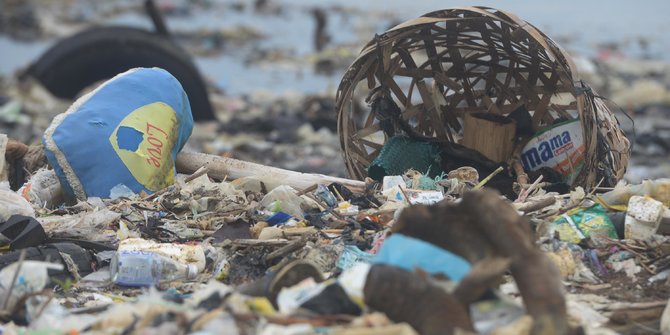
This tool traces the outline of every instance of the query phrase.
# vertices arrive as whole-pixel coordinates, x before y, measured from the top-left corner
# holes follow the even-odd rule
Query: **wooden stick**
[[[306,244],[307,240],[303,237],[273,251],[265,256],[265,261],[267,262],[272,260],[278,257],[282,257],[287,255],[295,251],[303,248]]]
[[[3,181],[8,180],[8,175],[7,170],[8,170],[5,156],[6,148],[7,150],[8,139],[7,135],[3,134],[0,134],[0,181]]]
[[[271,239],[267,240],[247,239],[238,239],[231,242],[230,244],[236,246],[250,247],[257,246],[265,247],[280,246],[284,246],[292,242],[286,239]]]
[[[345,230],[343,229],[324,229],[320,231],[325,233],[332,234],[343,234],[341,233]],[[374,234],[378,232],[374,230],[373,230],[365,230],[364,233],[367,234]]]
[[[521,186],[528,184],[529,178],[524,169],[521,158],[521,154],[524,147],[528,142],[529,139],[525,139],[517,142],[515,146],[513,152],[511,160],[511,165],[514,171],[517,176],[517,181]]]
[[[198,170],[201,166],[206,166],[209,170],[208,174],[212,177],[218,179],[223,179],[227,177],[231,179],[236,179],[244,177],[257,177],[265,183],[270,186],[288,185],[300,190],[308,188],[315,184],[320,184],[341,183],[355,192],[363,192],[365,189],[365,182],[317,174],[302,173],[263,165],[224,157],[199,153],[182,152],[177,155],[176,166],[178,172],[191,174]]]
[[[54,296],[52,291],[45,289],[45,294],[49,295],[47,301],[43,303],[34,318],[34,320],[37,320],[41,316],[48,305],[53,299]]]
[[[496,175],[504,170],[502,166],[500,166],[493,172],[488,176],[476,185],[473,189],[473,190],[477,190],[484,186],[486,183]]]
[[[552,205],[556,202],[556,198],[552,196],[548,196],[538,199],[523,203],[516,203],[513,205],[516,209],[525,213],[529,213],[535,211],[540,210]]]
[[[611,310],[611,311],[627,309],[647,309],[652,308],[663,307],[667,305],[667,300],[658,300],[660,301],[640,302],[614,302],[607,305],[606,310]]]
[[[4,300],[2,306],[2,310],[6,310],[8,306],[7,306],[12,294],[13,289],[22,267],[24,261],[26,257],[26,250],[28,249],[22,249],[20,253],[19,258],[17,262],[18,264],[15,272],[12,278],[12,280],[8,290],[7,290],[5,299]]]
[[[534,183],[530,185],[527,189],[522,189],[519,194],[518,198],[514,201],[518,203],[524,202],[531,193],[543,179],[543,175],[540,175],[535,181]]]
[[[202,166],[192,174],[184,179],[184,182],[188,183],[189,182],[203,175],[208,173],[208,169],[206,166]]]

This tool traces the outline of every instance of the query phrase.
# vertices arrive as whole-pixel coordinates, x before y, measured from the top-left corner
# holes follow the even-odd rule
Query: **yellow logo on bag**
[[[171,155],[171,151],[177,138],[177,122],[176,113],[172,107],[162,102],[156,102],[138,108],[125,117],[110,136],[109,140],[115,151],[136,180],[149,190],[155,192],[174,183],[174,163]]]

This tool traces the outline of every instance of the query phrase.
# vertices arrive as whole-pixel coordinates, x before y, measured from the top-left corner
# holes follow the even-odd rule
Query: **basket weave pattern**
[[[557,120],[580,118],[582,125],[586,149],[585,166],[572,185],[593,186],[604,177],[607,185],[622,178],[629,158],[629,143],[614,116],[603,102],[581,80],[569,55],[558,45],[532,25],[509,13],[486,7],[468,7],[436,11],[398,25],[369,42],[345,74],[337,90],[338,129],[348,171],[352,177],[362,179],[366,177],[366,170],[390,136],[382,124],[389,115],[379,115],[372,110],[358,110],[353,108],[354,98],[386,91],[401,110],[396,119],[406,135],[428,138],[440,142],[459,142],[463,136],[463,117],[465,113],[482,112],[507,115],[521,105],[525,105],[532,115],[532,129],[537,131]]]

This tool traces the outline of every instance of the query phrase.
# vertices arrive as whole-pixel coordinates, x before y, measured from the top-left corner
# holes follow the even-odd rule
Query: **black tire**
[[[113,26],[92,28],[61,40],[47,51],[26,70],[25,74],[36,78],[54,95],[61,98],[74,99],[81,90],[96,82],[107,79],[134,67],[159,67],[165,69],[178,79],[189,97],[193,116],[196,121],[215,120],[213,109],[208,97],[206,85],[189,55],[171,40],[161,35],[144,30],[130,27]]]

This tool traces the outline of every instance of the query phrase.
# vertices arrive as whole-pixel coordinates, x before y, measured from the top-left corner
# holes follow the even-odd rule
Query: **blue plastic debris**
[[[458,282],[470,271],[471,265],[463,258],[446,250],[424,241],[401,234],[397,233],[387,238],[377,254],[373,259],[371,263],[377,263],[391,265],[402,268],[409,271],[413,271],[418,268],[432,275],[437,274],[445,275],[453,281]]]
[[[271,226],[274,226],[285,222],[292,218],[292,216],[286,213],[282,212],[277,212],[271,216],[267,219],[267,223]]]
[[[352,268],[355,264],[363,262],[364,263],[369,263],[373,259],[374,255],[360,250],[358,247],[351,245],[347,245],[344,249],[337,262],[336,266],[343,271]]]

